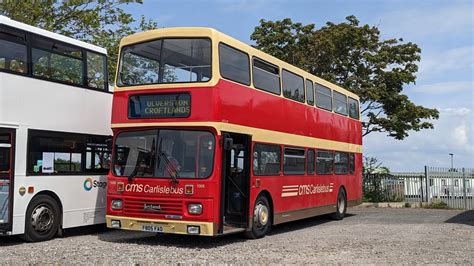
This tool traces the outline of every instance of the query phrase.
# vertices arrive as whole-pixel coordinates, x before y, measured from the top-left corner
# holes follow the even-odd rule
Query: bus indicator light
[[[185,188],[185,194],[190,195],[192,195],[194,193],[194,189],[193,185],[186,185]]]
[[[117,182],[117,192],[123,192],[124,190],[124,183],[122,182]]]
[[[30,186],[28,188],[28,193],[30,194],[34,193],[34,187]]]

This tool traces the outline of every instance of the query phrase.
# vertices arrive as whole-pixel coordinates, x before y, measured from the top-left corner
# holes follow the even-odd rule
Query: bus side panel
[[[28,205],[33,197],[39,194],[47,193],[56,195],[59,199],[59,205],[62,206],[62,224],[64,228],[105,223],[106,189],[106,176],[31,176],[17,175],[15,182],[15,190],[14,211],[13,234],[20,234],[24,233],[25,223],[25,217]],[[20,187],[26,188],[30,187],[34,187],[34,193],[27,193],[22,196],[18,194]],[[67,179],[67,185],[60,186],[65,183]]]
[[[111,135],[110,124],[112,94],[93,91],[82,88],[5,73],[0,73],[0,123],[4,123],[18,125],[16,134],[15,171],[13,195],[13,207],[12,234],[24,234],[26,209],[33,196],[44,190],[52,191],[58,195],[62,202],[65,213],[64,227],[93,224],[94,220],[98,222],[104,222],[104,219],[100,220],[94,218],[84,222],[84,213],[91,213],[95,212],[98,197],[105,197],[105,193],[98,196],[90,193],[84,194],[84,183],[86,178],[99,178],[95,176],[26,176],[28,129],[33,129],[104,135]],[[34,186],[34,193],[26,193],[22,197],[19,193],[20,186],[26,188],[30,186]],[[70,186],[70,190],[64,188]]]
[[[271,94],[257,89],[253,89],[248,87],[224,80],[221,80],[216,87],[219,98],[217,101],[221,107],[216,121],[225,121],[229,123],[287,133],[360,145],[362,140],[360,122],[356,120],[311,106]],[[267,142],[272,142],[270,137]]]

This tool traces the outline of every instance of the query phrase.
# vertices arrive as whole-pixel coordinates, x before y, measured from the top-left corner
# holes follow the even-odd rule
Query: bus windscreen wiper
[[[178,170],[176,168],[173,164],[168,158],[164,152],[161,152],[160,155],[160,159],[165,162],[165,167],[169,174],[171,178],[173,183],[178,184],[179,182],[178,178],[179,178]]]
[[[134,177],[137,175],[138,171],[138,167],[135,167],[135,168],[132,172],[128,177],[128,182],[131,183]]]

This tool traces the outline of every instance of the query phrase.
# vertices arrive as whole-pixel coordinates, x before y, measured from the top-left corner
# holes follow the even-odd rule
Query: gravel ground
[[[340,263],[345,264],[417,264],[424,263],[474,264],[474,211],[414,209],[367,208],[350,208],[348,217],[341,221],[332,221],[323,216],[285,224],[275,227],[270,235],[258,240],[247,240],[237,235],[232,235],[215,238],[168,235],[157,235],[148,233],[107,230],[102,226],[98,226],[69,230],[63,238],[40,243],[24,243],[15,237],[0,237],[0,264],[22,263],[55,263],[80,264],[139,263],[143,264],[160,263],[203,263],[300,264]]]

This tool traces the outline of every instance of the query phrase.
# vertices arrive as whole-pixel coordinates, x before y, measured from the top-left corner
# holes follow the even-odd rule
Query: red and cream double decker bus
[[[335,219],[343,219],[347,207],[361,203],[362,141],[359,102],[357,95],[306,72],[213,29],[205,28],[168,28],[139,33],[121,40],[120,57],[113,103],[112,126],[114,133],[113,161],[108,187],[107,226],[113,228],[131,230],[211,236],[242,232],[253,238],[263,237],[275,225],[312,216],[331,213]]]

